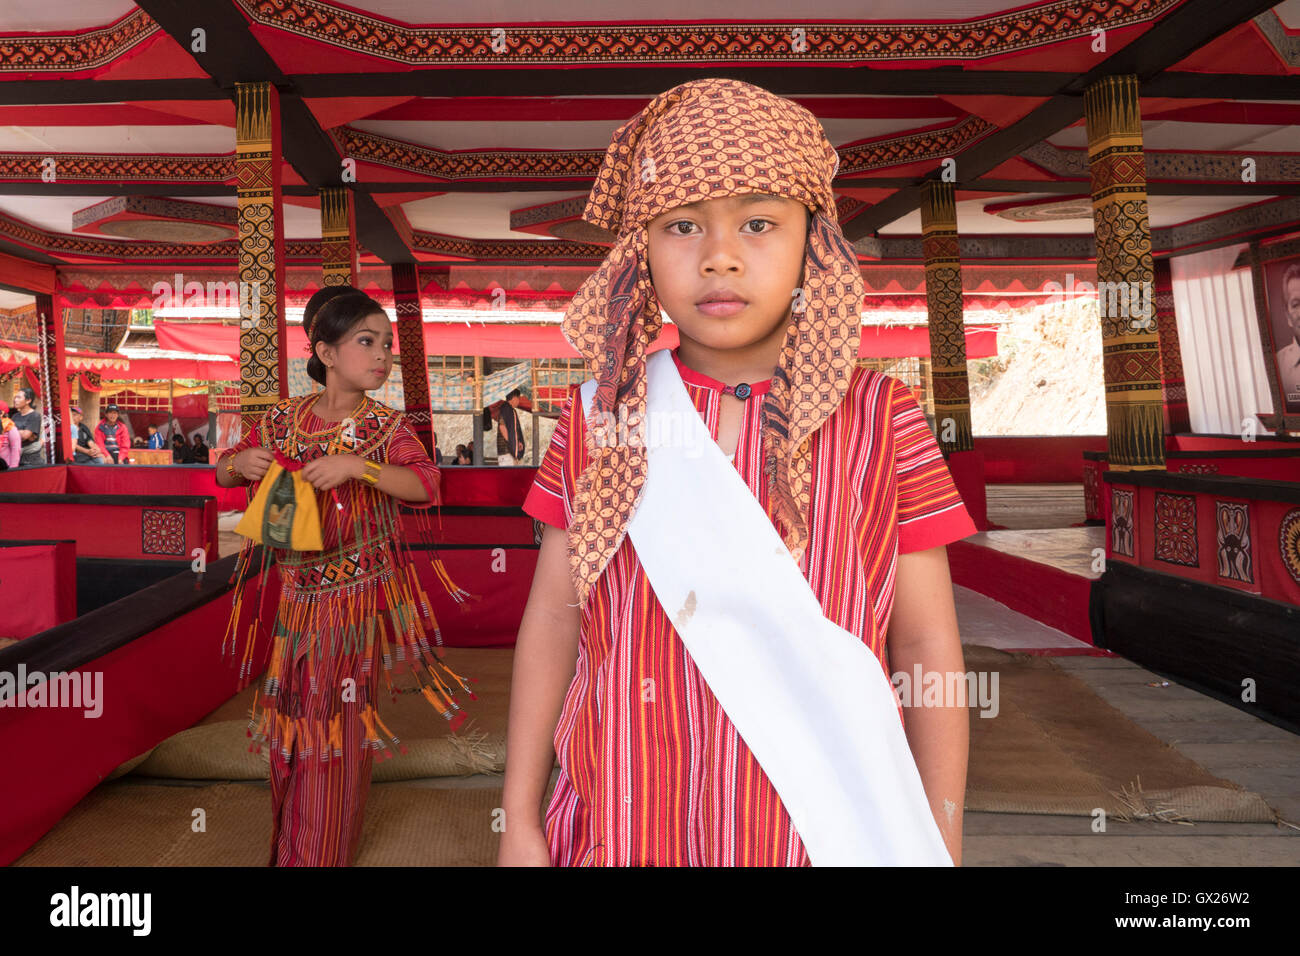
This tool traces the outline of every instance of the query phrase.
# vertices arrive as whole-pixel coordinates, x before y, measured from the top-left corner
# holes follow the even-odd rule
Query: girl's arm
[[[944,687],[949,686],[948,673],[965,673],[945,546],[898,555],[895,601],[888,631],[888,654],[891,670],[912,675],[917,664],[925,676],[933,672],[944,674]],[[919,707],[921,687],[913,687],[909,707],[904,708],[905,730],[930,806],[954,864],[961,865],[962,828],[969,743],[969,714],[966,700],[943,701],[953,706]]]
[[[499,854],[499,865],[549,865],[550,859],[542,824],[542,805],[554,763],[553,737],[576,667],[581,617],[569,572],[567,531],[546,524],[531,590],[519,629],[514,658],[507,737],[508,741],[503,803],[506,823]]]

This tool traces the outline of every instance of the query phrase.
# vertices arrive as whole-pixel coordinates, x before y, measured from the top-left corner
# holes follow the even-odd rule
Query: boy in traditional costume
[[[575,295],[562,328],[594,377],[571,396],[523,508],[547,526],[517,644],[509,723],[501,864],[541,865],[959,864],[968,733],[964,706],[934,707],[902,714],[888,671],[964,672],[944,545],[975,531],[917,404],[903,382],[857,367],[863,287],[856,254],[839,229],[831,187],[839,158],[814,116],[790,101],[739,81],[712,79],[683,84],[655,98],[614,135],[583,215],[618,238],[603,264]],[[648,354],[662,327],[662,308],[678,326],[680,348]],[[555,753],[562,768],[543,819],[542,804]]]
[[[258,426],[218,461],[218,483],[228,487],[252,481],[256,493],[237,531],[248,535],[236,572],[236,599],[226,646],[240,663],[240,681],[250,678],[258,622],[241,615],[244,587],[260,572],[264,588],[271,564],[279,566],[279,604],[265,684],[254,704],[249,733],[256,748],[269,747],[273,822],[270,865],[351,865],[357,852],[373,761],[402,748],[376,710],[382,670],[388,690],[395,693],[392,671],[409,672],[417,689],[454,728],[464,718],[455,695],[469,686],[441,662],[431,646],[442,642],[407,547],[396,502],[427,509],[439,500],[439,472],[401,413],[370,398],[365,391],[382,387],[391,373],[393,332],[383,307],[355,289],[330,289],[309,304],[304,320],[313,351],[307,374],[326,387],[310,395],[286,399],[269,409]],[[439,560],[433,562],[443,585],[454,591]],[[252,564],[255,542],[263,543],[261,567]]]

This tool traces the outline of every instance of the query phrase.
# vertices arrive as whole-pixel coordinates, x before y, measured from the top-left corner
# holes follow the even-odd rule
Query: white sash
[[[898,698],[878,659],[860,639],[826,618],[813,591],[758,501],[712,438],[687,393],[668,349],[649,356],[646,430],[648,474],[640,502],[627,530],[655,593],[709,687],[776,789],[814,865],[953,865],[925,795],[898,713]],[[596,383],[588,380],[580,391],[589,414]]]

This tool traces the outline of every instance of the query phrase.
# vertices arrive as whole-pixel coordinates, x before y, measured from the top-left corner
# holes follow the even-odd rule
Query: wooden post
[[[342,186],[321,188],[320,193],[322,245],[323,286],[342,285],[358,286],[358,269],[354,204],[352,192]]]
[[[1103,364],[1107,405],[1109,469],[1165,469],[1161,358],[1156,313],[1153,303],[1154,272],[1148,210],[1138,84],[1135,76],[1107,76],[1086,89],[1084,98],[1097,256],[1098,300],[1103,338]]]
[[[68,398],[69,390],[64,384],[64,372],[67,362],[61,309],[52,295],[36,294],[38,352],[40,363],[38,378],[41,387],[42,449],[45,464],[58,464],[73,460],[70,432],[67,427],[70,417]]]
[[[921,207],[922,239],[932,369],[933,407],[939,443],[945,454],[973,450],[965,343],[961,276],[953,184],[948,182],[927,181]]]
[[[412,262],[392,264],[391,271],[397,323],[396,333],[400,349],[400,361],[403,378],[405,416],[431,458],[434,454],[433,430],[429,388],[427,355],[424,334],[417,264]]]
[[[238,276],[240,289],[240,401],[243,435],[256,426],[268,408],[287,395],[287,358],[284,346],[287,341],[284,304],[284,240],[281,186],[281,139],[278,93],[269,82],[236,83],[236,133],[237,213],[239,248]]]

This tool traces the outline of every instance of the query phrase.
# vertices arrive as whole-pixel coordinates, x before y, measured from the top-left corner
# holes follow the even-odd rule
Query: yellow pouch
[[[236,532],[268,547],[298,551],[319,551],[323,549],[321,523],[315,490],[299,473],[301,462],[289,462],[290,469],[281,464],[282,456],[278,453],[261,482],[259,489],[236,528]]]

